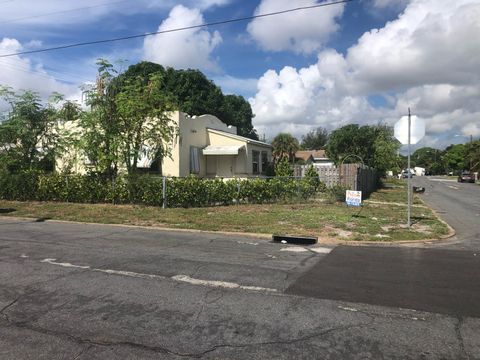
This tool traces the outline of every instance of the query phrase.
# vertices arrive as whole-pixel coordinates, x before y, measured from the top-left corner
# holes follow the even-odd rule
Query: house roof
[[[228,137],[245,142],[251,144],[253,144],[270,148],[272,147],[270,144],[263,142],[255,140],[238,135],[210,128],[207,128],[207,131]]]
[[[326,155],[325,150],[304,150],[300,151],[295,152],[295,158],[300,159],[307,161],[310,157],[314,160],[325,160],[329,158]]]
[[[240,149],[244,147],[243,145],[242,145],[219,146],[209,145],[203,149],[203,155],[238,155]]]

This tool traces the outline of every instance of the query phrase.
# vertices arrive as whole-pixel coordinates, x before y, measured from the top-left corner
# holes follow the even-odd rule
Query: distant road
[[[466,183],[459,183],[453,180],[437,177],[418,177],[413,180],[415,185],[424,186],[426,190],[422,197],[427,204],[437,211],[440,216],[450,225],[456,230],[456,236],[446,245],[449,247],[472,250],[476,249],[480,249],[480,186],[476,184]]]

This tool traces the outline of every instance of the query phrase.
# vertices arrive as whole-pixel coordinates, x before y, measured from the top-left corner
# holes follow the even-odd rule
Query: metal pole
[[[112,181],[112,204],[115,205],[115,176],[113,176]]]
[[[411,158],[410,160],[411,154],[411,115],[410,108],[408,108],[408,155],[407,176],[407,185],[408,191],[407,189],[408,199],[408,219],[407,224],[409,229],[411,226],[411,174]]]
[[[472,172],[473,172],[472,165],[472,156],[470,156],[470,166],[469,171]],[[473,140],[473,135],[470,135],[470,147],[472,146]],[[471,150],[469,151],[472,151],[472,148],[470,148]]]
[[[166,178],[164,175],[162,178],[162,185],[163,199],[162,208],[165,209],[167,205],[166,202],[167,202],[166,189]]]

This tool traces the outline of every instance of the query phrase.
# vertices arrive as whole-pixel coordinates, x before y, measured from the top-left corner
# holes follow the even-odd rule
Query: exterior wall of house
[[[266,153],[267,155],[268,162],[270,162],[272,157],[272,151],[270,146],[266,144],[264,145],[250,142],[247,140],[243,140],[212,132],[208,132],[209,142],[210,145],[240,146],[244,146],[244,148],[240,150],[238,156],[235,157],[234,161],[231,165],[234,171],[232,176],[243,177],[260,175],[267,169],[263,169],[262,164],[262,152]],[[259,157],[258,172],[254,174],[253,167],[253,151],[258,151]],[[209,169],[213,168],[213,164],[207,168]],[[214,156],[219,158],[223,156]]]
[[[176,135],[169,145],[171,156],[163,158],[162,165],[162,174],[166,176],[183,177],[190,175],[190,160],[192,147],[197,148],[198,154],[199,172],[196,174],[200,177],[216,176],[223,177],[243,177],[261,175],[265,170],[262,164],[262,152],[266,154],[270,162],[272,156],[271,146],[237,136],[237,127],[227,125],[214,116],[210,115],[195,116],[191,117],[187,114],[176,111],[170,114],[172,125],[176,127]],[[69,168],[73,172],[82,174],[87,172],[89,162],[74,149],[70,149],[62,158],[56,159],[56,168],[58,172]],[[240,147],[238,155],[212,155],[204,156],[202,151],[207,145],[218,146],[236,146]],[[258,158],[257,173],[253,172],[253,151],[258,151]],[[79,133],[80,129],[75,123],[65,123],[65,128]],[[208,129],[218,130],[224,133],[216,133]]]
[[[163,175],[168,176],[184,177],[190,175],[190,152],[191,147],[197,147],[199,152],[199,171],[198,176],[203,177],[207,175],[207,159],[200,151],[210,144],[207,132],[207,128],[215,129],[229,133],[236,134],[237,130],[235,126],[228,126],[213,115],[190,116],[175,110],[171,117],[173,122],[178,128],[178,133],[171,146],[171,151],[172,159],[164,158],[162,165],[162,171]],[[225,142],[219,145],[227,145]]]
[[[179,169],[178,164],[180,157],[180,148],[181,144],[179,135],[180,129],[178,129],[179,123],[180,114],[177,110],[170,115],[173,126],[177,127],[176,131],[178,132],[171,143],[168,144],[170,152],[170,156],[162,159],[162,175],[172,176],[179,177]]]
[[[246,154],[245,149],[240,149],[238,156],[218,155],[212,155],[206,156],[208,163],[208,169],[207,176],[220,176],[224,177],[245,176],[246,174]],[[244,141],[237,139],[231,138],[227,136],[207,131],[208,143],[209,145],[228,146],[242,146],[246,147],[247,143]],[[228,168],[226,167],[231,167],[231,171],[227,171],[224,169],[221,171],[222,175],[218,174],[216,169]],[[227,160],[230,164],[226,164]],[[229,132],[235,135],[236,133]]]
[[[267,157],[267,162],[270,163],[272,158],[272,150],[270,146],[264,146],[252,143],[248,143],[246,154],[247,158],[246,165],[247,169],[246,174],[249,176],[259,176],[265,173],[266,167],[262,163],[262,152],[266,153]],[[253,153],[255,151],[259,152],[258,165],[258,171],[254,173],[254,169],[253,160],[254,160]]]

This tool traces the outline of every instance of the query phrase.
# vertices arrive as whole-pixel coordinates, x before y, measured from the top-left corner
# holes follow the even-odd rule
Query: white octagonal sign
[[[410,142],[410,144],[415,144],[423,138],[425,134],[425,124],[424,120],[419,118],[416,116],[411,116]],[[408,144],[408,116],[403,116],[400,120],[395,123],[394,128],[394,136],[404,145]]]

